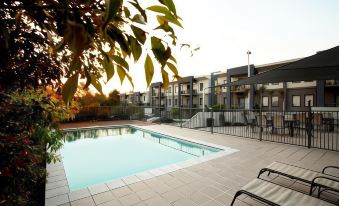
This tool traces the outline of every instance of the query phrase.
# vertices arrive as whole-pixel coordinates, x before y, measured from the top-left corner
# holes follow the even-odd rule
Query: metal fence
[[[132,106],[118,106],[114,107],[96,107],[82,108],[75,119],[81,121],[88,120],[117,120],[122,119],[152,121],[150,122],[160,123],[203,131],[214,133],[224,134],[262,140],[316,148],[339,151],[339,111],[311,111],[311,107],[309,111],[285,111],[263,110],[246,110],[242,109],[222,110],[212,110],[203,112],[202,109],[194,108],[173,108]]]

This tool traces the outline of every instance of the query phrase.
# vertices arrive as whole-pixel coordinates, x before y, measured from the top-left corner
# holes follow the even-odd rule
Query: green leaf
[[[163,24],[167,22],[170,22],[182,28],[183,28],[182,24],[179,21],[179,20],[172,16],[168,15],[162,16],[159,15],[158,14],[157,19],[159,23],[159,24]]]
[[[69,67],[69,71],[72,73],[73,72],[81,69],[82,62],[81,62],[80,58],[74,58],[71,62]]]
[[[131,84],[131,85],[134,91],[134,84],[131,76],[130,75],[126,73],[126,76]]]
[[[171,15],[170,12],[166,7],[162,6],[154,5],[156,6],[151,6],[145,9],[155,12],[160,13],[161,13],[165,15]]]
[[[138,42],[134,37],[130,36],[129,39],[130,40],[131,50],[134,58],[134,62],[138,61],[142,53],[142,48],[140,44]]]
[[[176,67],[174,66],[176,65],[171,64],[173,63],[168,62],[166,63],[169,69],[176,75],[178,75],[178,71]]]
[[[126,7],[124,7],[124,12],[126,17],[129,18],[131,14],[130,13],[129,9]]]
[[[163,3],[167,6],[170,11],[174,13],[175,16],[177,16],[175,4],[174,4],[173,0],[162,0]]]
[[[112,39],[113,43],[112,41],[113,45],[116,41],[119,44],[121,49],[128,54],[130,54],[130,49],[127,41],[121,30],[114,26],[109,26],[106,31],[108,36]],[[115,45],[111,46],[114,47],[114,46]]]
[[[106,0],[106,8],[104,16],[105,20],[106,23],[110,21],[115,17],[119,10],[121,6],[123,1],[121,0]]]
[[[102,90],[102,86],[101,84],[97,79],[95,75],[91,74],[90,75],[91,79],[91,83],[99,93],[103,94]]]
[[[132,21],[137,22],[135,23],[145,24],[146,24],[146,23],[142,15],[138,14],[136,14],[132,19]]]
[[[164,52],[165,50],[165,48],[161,41],[162,40],[156,37],[151,37],[151,45],[153,49],[158,49]]]
[[[102,62],[102,65],[105,71],[107,79],[107,83],[114,75],[114,66],[112,62],[109,60],[111,59],[105,58],[104,59]]]
[[[133,5],[140,13],[144,18],[145,22],[147,22],[147,16],[145,11],[140,5],[138,2],[139,1],[135,1],[136,0],[132,1],[129,1],[129,3]]]
[[[122,58],[120,56],[114,55],[112,58],[116,63],[122,66],[126,69],[129,70],[129,66],[127,62]]]
[[[79,73],[77,73],[75,74],[69,78],[67,80],[64,85],[62,89],[62,92],[63,98],[66,104],[68,104],[73,97],[77,89],[78,83],[78,81]]]
[[[145,74],[146,78],[147,86],[149,86],[152,80],[154,73],[154,66],[152,60],[148,54],[147,54],[144,66],[145,70]]]
[[[169,85],[169,81],[168,74],[165,70],[166,69],[161,69],[162,77],[163,81],[163,85],[165,89],[167,89]]]
[[[135,26],[131,25],[131,28],[137,40],[142,44],[144,44],[146,40],[146,35],[145,31],[144,31],[141,29]]]
[[[117,65],[117,72],[121,82],[122,85],[124,80],[125,79],[126,73],[126,71],[119,65]]]
[[[177,63],[177,62],[174,56],[171,55],[169,58],[171,60],[176,63]]]

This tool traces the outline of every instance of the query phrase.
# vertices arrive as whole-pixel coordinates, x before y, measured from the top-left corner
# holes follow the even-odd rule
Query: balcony
[[[232,86],[231,88],[231,92],[234,93],[244,93],[248,91],[249,90],[249,86],[247,85],[241,85],[237,86]]]
[[[338,87],[339,85],[339,80],[326,80],[325,85],[328,87]]]
[[[181,95],[185,96],[186,95],[190,95],[190,94],[189,90],[181,90]],[[191,90],[193,91],[192,95],[197,95],[197,90],[195,89]]]

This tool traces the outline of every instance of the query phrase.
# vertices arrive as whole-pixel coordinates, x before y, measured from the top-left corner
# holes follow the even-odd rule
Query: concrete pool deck
[[[125,205],[223,205],[229,205],[236,191],[238,190],[248,182],[256,177],[260,169],[275,161],[280,161],[294,164],[304,167],[316,170],[321,170],[323,166],[331,165],[335,165],[339,166],[339,153],[325,150],[313,149],[291,145],[267,142],[262,142],[252,139],[216,134],[164,125],[152,125],[134,121],[132,122],[124,122],[123,124],[134,124],[151,131],[177,136],[186,137],[240,150],[235,153],[204,162],[165,174],[139,177],[140,182],[134,183],[132,179],[126,179],[126,181],[132,184],[127,185],[123,182],[113,182],[109,185],[94,187],[91,189],[85,189],[75,194],[69,195],[66,188],[67,184],[67,180],[60,181],[64,173],[62,165],[58,163],[47,167],[52,168],[56,171],[49,175],[48,179],[50,180],[46,189],[46,194],[49,198],[46,199],[46,205],[98,205],[102,206]],[[298,182],[293,181],[277,176],[270,175],[269,179],[297,190],[307,192],[309,187]],[[248,197],[240,196],[235,205],[262,205]],[[82,125],[79,122],[76,127],[112,125],[112,121],[104,123],[94,122],[94,124],[87,123]],[[62,128],[67,128],[74,127],[74,123],[72,126],[62,124]],[[115,122],[113,124],[122,124]]]

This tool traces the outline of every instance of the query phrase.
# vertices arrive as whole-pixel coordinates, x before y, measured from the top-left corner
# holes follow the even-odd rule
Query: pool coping
[[[53,164],[47,164],[46,168],[48,176],[47,177],[45,195],[45,205],[48,206],[60,205],[74,201],[111,190],[112,190],[149,179],[189,167],[227,155],[240,151],[236,149],[191,138],[178,135],[169,134],[162,131],[160,132],[149,129],[145,129],[144,127],[131,124],[124,124],[122,125],[118,125],[98,126],[88,127],[68,128],[63,130],[81,129],[102,128],[110,128],[127,126],[167,136],[197,144],[204,146],[216,148],[223,150],[205,157],[201,157],[169,165],[128,176],[107,181],[106,182],[94,185],[81,189],[70,192],[70,190],[67,179],[62,160],[60,162]]]

